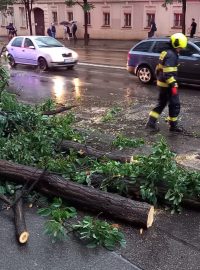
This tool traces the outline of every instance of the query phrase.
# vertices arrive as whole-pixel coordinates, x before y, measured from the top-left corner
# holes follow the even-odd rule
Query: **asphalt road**
[[[126,249],[120,249],[113,253],[101,249],[97,252],[86,250],[71,240],[62,245],[52,246],[45,236],[41,234],[42,220],[35,215],[34,211],[27,211],[28,222],[31,233],[31,239],[27,247],[18,247],[14,241],[13,227],[8,219],[2,218],[2,224],[0,234],[0,238],[3,251],[0,256],[1,265],[5,270],[24,269],[30,270],[35,269],[98,269],[117,269],[137,269],[135,265],[143,270],[200,270],[200,213],[184,210],[181,215],[175,215],[159,210],[156,215],[154,226],[140,234],[138,229],[122,225],[123,229],[126,233],[127,243]],[[105,134],[114,132],[120,132],[133,137],[143,137],[150,143],[157,140],[157,136],[146,133],[144,127],[149,111],[155,103],[157,98],[157,91],[155,85],[147,86],[140,84],[137,79],[128,74],[125,69],[125,60],[121,62],[117,60],[112,61],[113,56],[125,59],[126,53],[122,52],[105,54],[101,51],[89,53],[80,51],[80,64],[73,70],[52,71],[40,73],[32,68],[19,67],[11,71],[11,79],[10,90],[19,94],[19,99],[31,103],[38,103],[48,98],[52,98],[59,102],[79,105],[74,110],[77,116],[77,127],[82,128],[93,128],[103,130]],[[164,118],[168,115],[166,110],[160,120],[161,130],[160,134],[166,138],[172,149],[178,153],[183,153],[199,150],[199,137],[200,133],[199,104],[200,91],[199,87],[181,86],[180,91],[182,106],[180,121],[190,132],[194,132],[198,136],[170,135]],[[113,122],[102,124],[100,118],[112,107],[120,107],[121,111]]]

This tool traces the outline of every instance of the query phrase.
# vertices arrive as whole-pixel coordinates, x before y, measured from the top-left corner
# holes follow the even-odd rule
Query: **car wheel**
[[[70,66],[68,66],[67,69],[72,70],[74,69],[74,65]]]
[[[153,79],[153,75],[151,70],[148,66],[144,65],[145,66],[141,66],[138,68],[137,75],[138,77],[141,82],[146,84],[151,83]]]
[[[41,56],[38,60],[38,66],[41,71],[44,71],[48,69],[48,66],[46,60],[42,57]]]
[[[8,62],[10,66],[10,67],[14,68],[16,65],[15,61],[12,55],[8,55]]]

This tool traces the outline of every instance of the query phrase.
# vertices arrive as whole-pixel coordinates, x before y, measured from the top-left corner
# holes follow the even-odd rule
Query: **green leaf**
[[[47,216],[51,215],[51,209],[49,208],[40,208],[42,209],[38,209],[37,212],[39,214],[42,216]]]

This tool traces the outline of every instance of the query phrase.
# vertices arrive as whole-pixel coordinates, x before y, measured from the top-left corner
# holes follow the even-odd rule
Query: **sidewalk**
[[[133,45],[137,43],[140,40],[118,40],[94,39],[89,40],[89,42],[88,46],[85,46],[84,44],[84,40],[82,39],[78,39],[76,44],[74,47],[73,39],[69,44],[69,41],[63,41],[63,39],[57,39],[62,43],[66,45],[64,46],[74,49],[85,49],[102,50],[121,51],[126,51],[126,52],[133,47]],[[0,39],[0,46],[2,46],[4,44],[8,43],[8,38],[4,36],[1,36]]]
[[[126,51],[126,52],[132,48],[139,40],[111,40],[99,39],[101,40],[93,39],[89,40],[89,42],[88,46],[85,46],[84,44],[84,40],[80,39],[82,40],[78,40],[75,46],[73,44],[73,40],[69,46],[69,41],[65,41],[66,46],[67,46],[79,49],[79,48],[99,50],[104,50],[121,51]],[[63,42],[63,40],[58,40],[61,42]]]
[[[82,40],[78,40],[76,46],[75,44],[75,48],[91,48],[101,50],[106,50],[104,49],[112,50],[127,51],[131,49],[135,43],[139,41],[140,40],[120,40],[102,39],[93,39],[89,40],[89,42],[88,46],[85,46],[84,44],[84,40],[80,39]],[[61,40],[60,40],[61,42],[63,41]]]

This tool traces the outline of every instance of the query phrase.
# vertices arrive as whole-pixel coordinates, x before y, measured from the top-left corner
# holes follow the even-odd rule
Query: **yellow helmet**
[[[185,48],[187,45],[187,38],[184,34],[180,33],[176,33],[174,34],[170,37],[171,43],[174,48]]]

